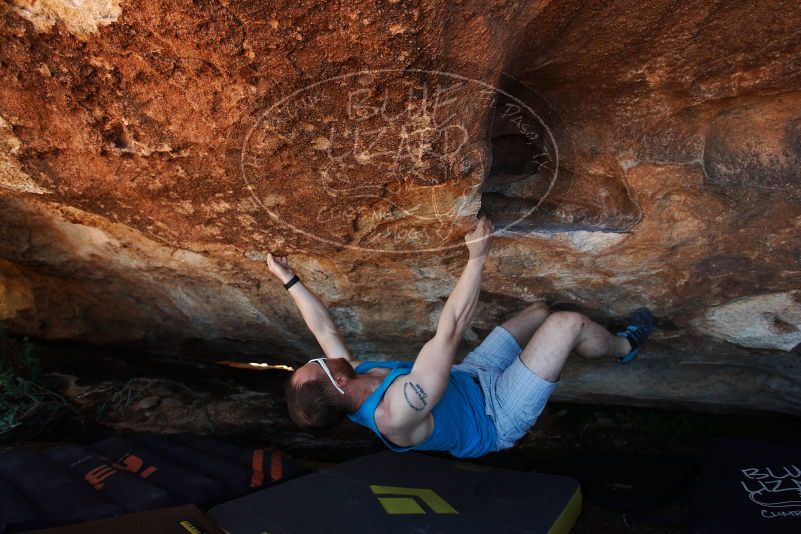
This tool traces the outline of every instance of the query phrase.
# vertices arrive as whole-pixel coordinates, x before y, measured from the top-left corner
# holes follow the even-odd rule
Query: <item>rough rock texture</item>
[[[720,306],[710,308],[704,317],[693,323],[701,331],[745,347],[777,349],[789,351],[801,343],[801,331],[798,327],[801,322],[801,299],[798,291],[769,294],[742,298]]]
[[[626,374],[629,380],[646,369],[660,380],[654,387],[619,387],[614,366],[577,361],[565,375],[563,398],[654,404],[713,405],[800,412],[798,347],[801,249],[801,8],[797,2],[666,1],[461,2],[400,0],[387,3],[248,2],[85,2],[8,0],[0,7],[0,318],[14,331],[51,340],[115,344],[203,359],[247,357],[276,362],[297,362],[318,351],[283,289],[271,278],[262,261],[271,249],[288,253],[300,275],[332,309],[355,352],[363,356],[410,357],[435,328],[437,315],[466,259],[460,239],[481,205],[491,213],[499,233],[487,266],[482,303],[467,341],[473,342],[525,303],[542,299],[576,306],[599,320],[618,320],[636,306],[650,305],[662,326],[651,361]]]

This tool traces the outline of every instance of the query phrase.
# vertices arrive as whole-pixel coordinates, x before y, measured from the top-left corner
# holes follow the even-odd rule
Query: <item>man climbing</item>
[[[286,395],[290,416],[301,427],[324,427],[334,425],[347,415],[352,420],[371,429],[393,450],[443,450],[457,457],[476,457],[513,446],[535,422],[557,384],[562,369],[570,353],[575,352],[586,358],[617,357],[622,364],[634,358],[653,329],[653,317],[644,307],[633,313],[628,328],[615,335],[580,313],[569,311],[551,311],[542,303],[533,304],[494,329],[481,344],[458,365],[453,365],[459,343],[474,314],[478,300],[485,258],[490,248],[493,231],[491,220],[482,215],[474,231],[464,236],[470,255],[466,267],[443,308],[434,337],[423,346],[414,362],[355,361],[325,307],[294,275],[285,257],[268,256],[269,270],[284,283],[327,357],[313,359],[293,372],[287,384]]]

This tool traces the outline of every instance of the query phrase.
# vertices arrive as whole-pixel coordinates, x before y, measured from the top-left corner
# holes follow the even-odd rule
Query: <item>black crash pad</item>
[[[125,467],[151,484],[160,487],[182,502],[203,505],[211,503],[225,495],[225,489],[214,480],[202,474],[177,464],[159,454],[120,437],[112,437],[93,445],[91,449]]]
[[[110,519],[104,519],[80,524],[30,532],[25,534],[195,534],[224,534],[216,525],[197,508],[193,504],[179,507],[165,508],[151,511],[125,515]]]
[[[490,468],[413,453],[395,453],[387,451],[347,462],[217,506],[209,510],[209,515],[224,530],[232,534],[277,534],[301,532],[368,533],[456,532],[460,534],[483,533],[503,534],[510,533],[560,534],[569,532],[581,510],[581,495],[578,483],[570,478]]]
[[[739,534],[801,533],[801,449],[737,441],[715,440],[707,452],[696,492],[692,531],[698,534],[716,533]]]
[[[580,481],[582,493],[587,502],[592,502],[625,510],[646,511],[673,497],[681,491],[691,486],[698,474],[698,459],[684,456],[665,455],[577,454],[550,462],[542,466],[538,471],[571,477]]]
[[[47,524],[60,524],[86,521],[102,517],[117,516],[123,514],[123,510],[100,495],[88,484],[75,476],[67,469],[53,462],[43,455],[33,452],[21,450],[10,450],[0,453],[0,477],[17,487],[37,508],[37,515],[43,516]],[[3,508],[7,506],[4,502],[0,504]]]
[[[177,464],[214,480],[223,485],[235,497],[249,492],[252,472],[248,465],[242,465],[222,457],[197,450],[169,437],[153,435],[130,436],[129,441]]]
[[[171,435],[172,439],[194,449],[226,459],[248,467],[250,471],[250,489],[256,489],[260,487],[308,473],[305,468],[287,457],[277,449],[250,449],[238,446],[212,438],[189,433]]]
[[[39,517],[39,514],[34,504],[18,489],[11,483],[0,477],[0,533],[4,533],[11,526],[19,526],[21,530],[28,530],[42,526],[47,524],[45,520]]]
[[[121,466],[85,447],[78,445],[69,444],[52,448],[44,454],[56,463],[71,470],[76,476],[93,487],[101,495],[127,513],[132,513],[181,504],[165,490],[149,483],[144,479]]]
[[[0,534],[18,532],[70,523],[90,521],[107,517],[184,504],[211,505],[238,497],[250,491],[276,483],[304,472],[303,468],[276,450],[244,448],[199,435],[183,434],[179,436],[140,435],[127,438],[113,437],[89,447],[78,445],[63,445],[52,448],[43,454],[21,450],[0,451]]]

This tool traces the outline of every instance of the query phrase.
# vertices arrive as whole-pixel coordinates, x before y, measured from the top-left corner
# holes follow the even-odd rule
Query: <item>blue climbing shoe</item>
[[[629,319],[630,323],[625,330],[618,332],[616,335],[627,338],[633,350],[624,356],[618,358],[617,361],[622,364],[630,363],[637,355],[640,349],[653,331],[654,325],[654,318],[650,311],[646,308],[639,308],[632,313]]]

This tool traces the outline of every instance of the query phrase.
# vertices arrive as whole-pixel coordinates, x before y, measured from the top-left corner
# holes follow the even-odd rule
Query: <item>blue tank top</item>
[[[348,415],[351,420],[369,428],[391,449],[398,452],[412,450],[447,451],[456,457],[479,457],[496,449],[497,433],[492,419],[486,414],[484,397],[480,387],[467,372],[459,371],[452,371],[444,396],[435,406],[432,411],[434,426],[432,433],[426,440],[413,447],[399,447],[388,441],[380,432],[375,422],[374,413],[386,391],[396,378],[408,374],[412,367],[412,362],[390,362],[364,361],[355,368],[356,374],[362,374],[374,368],[388,368],[390,371],[380,385],[362,404],[357,411]]]

